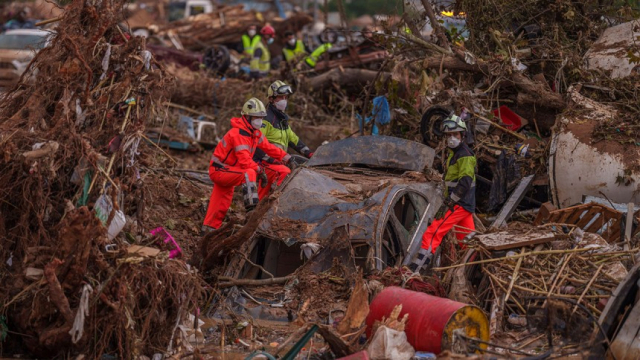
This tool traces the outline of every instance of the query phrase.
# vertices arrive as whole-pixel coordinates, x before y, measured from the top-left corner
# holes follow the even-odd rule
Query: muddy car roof
[[[427,168],[432,166],[435,154],[433,149],[421,143],[389,136],[360,136],[336,141],[319,147],[307,165],[313,167],[328,165],[349,164],[358,164],[376,167],[420,172]]]

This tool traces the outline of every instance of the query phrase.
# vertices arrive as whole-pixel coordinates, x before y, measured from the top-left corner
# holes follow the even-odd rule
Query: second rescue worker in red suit
[[[270,188],[274,181],[279,185],[290,172],[288,168],[284,166],[277,167],[278,172],[271,169],[267,175],[263,168],[251,159],[258,148],[263,151],[269,156],[287,164],[291,158],[287,153],[269,142],[260,130],[263,119],[267,114],[263,103],[254,97],[245,103],[242,110],[242,117],[231,119],[231,128],[217,145],[210,161],[209,175],[214,184],[203,227],[204,232],[219,228],[222,223],[231,204],[235,186],[242,185],[245,209],[249,210],[253,209],[267,192],[259,195],[256,181],[259,177],[268,183],[263,187]]]

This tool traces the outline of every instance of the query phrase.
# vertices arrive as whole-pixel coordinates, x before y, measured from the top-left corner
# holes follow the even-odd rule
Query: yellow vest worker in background
[[[253,50],[253,55],[250,61],[250,75],[251,79],[259,79],[264,77],[269,73],[271,66],[270,64],[271,58],[268,46],[274,42],[275,34],[275,30],[271,25],[266,25],[261,29],[260,33],[262,37]]]
[[[256,45],[261,39],[260,35],[256,35],[257,31],[255,25],[250,25],[247,30],[247,33],[242,35],[242,48],[241,50],[243,57],[250,59],[252,56]]]
[[[297,61],[302,59],[306,56],[311,52],[304,44],[301,40],[296,39],[294,32],[288,31],[284,33],[285,39],[285,45],[282,51],[283,57],[287,63],[291,64],[295,64]]]

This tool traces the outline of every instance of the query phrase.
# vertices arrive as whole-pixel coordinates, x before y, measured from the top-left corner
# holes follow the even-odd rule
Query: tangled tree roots
[[[82,353],[96,359],[105,354],[115,354],[120,358],[131,358],[139,354],[153,354],[169,346],[178,321],[194,310],[202,290],[199,278],[182,261],[126,255],[125,242],[118,243],[119,253],[105,252],[108,243],[106,227],[119,209],[133,217],[142,200],[121,204],[115,200],[123,195],[143,193],[144,183],[139,179],[138,150],[145,124],[157,116],[165,99],[166,80],[164,70],[148,55],[143,38],[125,39],[116,26],[121,20],[125,0],[75,0],[66,7],[50,46],[39,52],[28,68],[19,85],[4,96],[0,109],[0,272],[0,315],[6,316],[9,335],[0,348],[4,355],[28,352],[39,357],[51,357],[61,354]],[[102,221],[96,217],[94,202],[102,195],[113,198],[113,210]],[[77,326],[84,334],[75,344],[70,333],[79,334]],[[82,305],[83,289],[86,296]]]

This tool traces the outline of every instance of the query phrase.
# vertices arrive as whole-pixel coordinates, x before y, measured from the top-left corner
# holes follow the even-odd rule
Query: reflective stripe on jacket
[[[253,56],[250,61],[250,71],[255,72],[259,72],[265,74],[270,71],[270,59],[271,61],[270,53],[266,45],[261,41],[256,44],[256,45],[253,51]]]
[[[476,187],[476,178],[475,173],[476,163],[476,159],[473,153],[464,142],[455,151],[450,149],[447,161],[447,168],[444,180],[446,185],[445,196],[450,196],[452,200],[469,212],[475,213],[476,201],[475,193]]]
[[[270,143],[286,151],[290,147],[307,158],[311,152],[309,148],[297,135],[290,127],[288,123],[288,115],[277,109],[274,105],[270,103],[267,108],[267,116],[261,129],[262,133],[266,136]],[[265,154],[259,150],[257,150],[254,156],[255,161],[265,160]]]
[[[231,118],[231,124],[232,128],[228,131],[217,145],[214,151],[210,162],[210,166],[221,168],[227,165],[247,169],[251,169],[258,170],[258,165],[252,159],[256,150],[259,149],[271,157],[278,160],[286,162],[291,157],[286,152],[271,144],[269,142],[260,130],[253,129],[248,120],[243,117],[241,118]]]
[[[305,47],[302,41],[298,40],[297,39],[295,49],[290,49],[286,47],[283,48],[283,54],[285,58],[287,62],[293,61],[292,60],[300,57],[306,53]]]
[[[242,34],[242,40],[243,48],[245,52],[250,55],[253,55],[254,50],[257,43],[261,42],[261,36],[257,35],[255,35],[252,39],[248,34],[244,34],[243,36]]]
[[[316,65],[319,59],[326,51],[332,47],[333,46],[329,43],[325,43],[320,46],[313,51],[305,60],[305,61],[310,67],[314,68]]]

